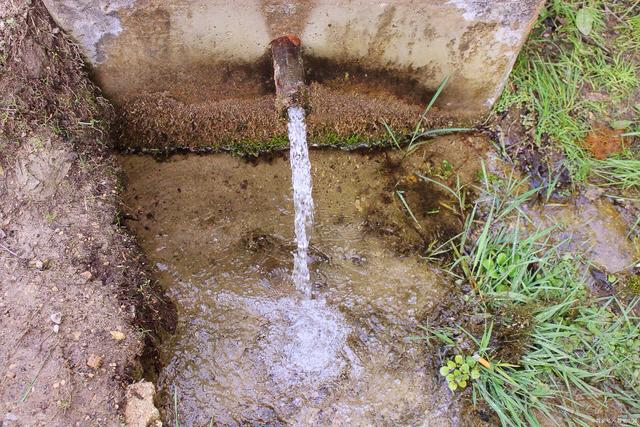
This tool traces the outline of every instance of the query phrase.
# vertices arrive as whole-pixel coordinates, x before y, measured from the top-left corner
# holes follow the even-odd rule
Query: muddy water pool
[[[417,156],[399,168],[393,153],[358,154],[335,151],[312,151],[311,160],[314,185],[315,224],[311,238],[312,299],[306,300],[291,281],[294,240],[290,170],[286,156],[251,163],[228,155],[176,156],[162,162],[143,156],[124,156],[120,158],[127,179],[126,202],[129,212],[128,227],[134,231],[154,268],[156,275],[177,305],[179,318],[176,333],[168,337],[161,352],[164,367],[158,379],[166,422],[173,424],[176,396],[181,425],[272,425],[458,425],[463,422],[456,403],[428,364],[423,344],[406,338],[418,333],[418,323],[449,290],[447,275],[397,245],[400,238],[418,248],[428,237],[424,230],[449,232],[458,226],[457,220],[433,209],[419,213],[447,198],[434,188],[422,188],[410,178],[414,172],[439,164],[437,151],[460,142],[445,138],[430,148],[433,155]],[[481,142],[467,139],[457,158],[449,157],[459,172],[471,177],[476,173]],[[422,226],[416,226],[393,192],[401,187]]]
[[[307,300],[291,281],[295,245],[289,160],[283,153],[251,162],[227,155],[177,155],[161,162],[147,156],[120,156],[125,176],[126,224],[136,235],[158,279],[178,308],[178,322],[175,334],[166,336],[161,349],[162,369],[157,380],[164,421],[174,426],[176,399],[180,426],[232,425],[482,425],[480,420],[464,410],[436,375],[423,344],[406,338],[419,334],[418,326],[453,290],[446,274],[419,256],[433,239],[446,239],[461,230],[462,218],[452,213],[453,199],[441,188],[417,179],[416,172],[450,182],[459,174],[463,183],[475,181],[488,143],[478,136],[440,138],[402,161],[398,151],[361,153],[315,150],[311,152],[315,220],[310,246],[312,298]],[[542,206],[534,202],[522,207],[534,227],[558,227],[551,240],[562,242],[564,251],[584,253],[591,262],[609,272],[625,270],[638,256],[626,237],[629,227],[609,199],[589,190],[565,203]],[[415,218],[410,215],[397,193],[401,193]]]

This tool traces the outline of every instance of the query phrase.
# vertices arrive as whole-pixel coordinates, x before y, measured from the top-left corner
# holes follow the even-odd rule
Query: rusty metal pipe
[[[298,106],[305,107],[306,101],[306,88],[304,84],[304,71],[300,47],[301,43],[299,38],[291,33],[271,41],[270,45],[273,59],[274,77],[276,92],[276,108],[280,113],[284,113],[291,106]]]

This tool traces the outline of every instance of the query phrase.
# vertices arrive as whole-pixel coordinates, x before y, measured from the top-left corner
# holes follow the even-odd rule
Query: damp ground
[[[479,137],[442,138],[427,149],[401,161],[402,152],[356,152],[313,150],[311,155],[316,223],[311,238],[312,300],[305,300],[290,280],[294,250],[293,213],[289,162],[284,154],[252,163],[230,155],[181,155],[159,162],[148,156],[122,156],[120,160],[126,176],[127,226],[134,231],[156,272],[156,276],[178,307],[177,333],[167,337],[161,353],[164,367],[158,378],[165,421],[173,422],[177,397],[179,418],[184,425],[206,425],[212,419],[221,425],[263,424],[274,425],[459,425],[463,420],[458,405],[435,375],[423,344],[408,339],[418,333],[418,324],[450,290],[448,275],[418,257],[438,235],[455,233],[463,224],[443,206],[452,205],[449,195],[432,185],[419,183],[414,172],[439,170],[446,152],[450,163],[469,183],[476,176],[486,141]],[[401,187],[407,203],[415,207],[416,224],[394,191]]]
[[[487,140],[479,135],[438,138],[407,157],[399,150],[342,151],[338,150],[311,150],[311,160],[314,190],[315,225],[311,240],[312,300],[305,300],[290,280],[295,248],[290,172],[287,152],[249,161],[230,155],[175,155],[160,162],[149,156],[122,155],[119,159],[125,175],[126,225],[134,232],[155,271],[154,275],[177,306],[178,318],[176,333],[166,336],[161,351],[161,370],[157,379],[165,421],[174,422],[177,401],[178,418],[184,425],[240,425],[244,423],[279,425],[476,425],[483,422],[439,380],[427,347],[409,338],[420,334],[419,325],[439,312],[458,309],[451,278],[431,256],[434,242],[442,242],[458,234],[465,224],[449,191],[419,177],[423,175],[452,186],[459,175],[462,185],[477,185],[483,159],[498,174],[494,156],[487,156]],[[625,210],[596,189],[561,203],[523,205],[523,211],[532,221],[532,228],[560,225],[553,238],[565,242],[566,251],[585,253],[594,265],[605,273],[626,271],[638,254],[626,236],[630,226],[624,217]]]

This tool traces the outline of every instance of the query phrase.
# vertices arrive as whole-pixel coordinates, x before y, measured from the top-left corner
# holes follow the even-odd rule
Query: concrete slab
[[[199,0],[43,0],[56,22],[79,42],[94,70],[97,81],[107,96],[118,103],[144,91],[172,91],[188,103],[205,94],[208,98],[249,97],[269,91],[270,64],[268,60],[269,42],[285,33],[295,33],[302,41],[308,79],[320,81],[341,78],[344,86],[357,85],[360,90],[369,86],[390,92],[413,103],[425,103],[446,74],[450,76],[450,84],[439,102],[440,108],[463,122],[478,120],[486,114],[501,92],[517,55],[545,0],[410,0],[384,1],[366,0],[244,0],[238,1]],[[211,87],[231,80],[228,75],[239,69],[256,78],[254,90],[228,88],[200,93],[199,87]]]

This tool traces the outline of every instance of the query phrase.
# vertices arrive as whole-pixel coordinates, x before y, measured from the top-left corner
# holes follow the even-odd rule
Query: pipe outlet
[[[304,70],[300,47],[301,43],[300,39],[291,33],[271,41],[270,45],[273,59],[274,77],[276,93],[276,108],[280,113],[284,113],[290,106],[298,106],[305,107],[307,91],[304,82]]]

